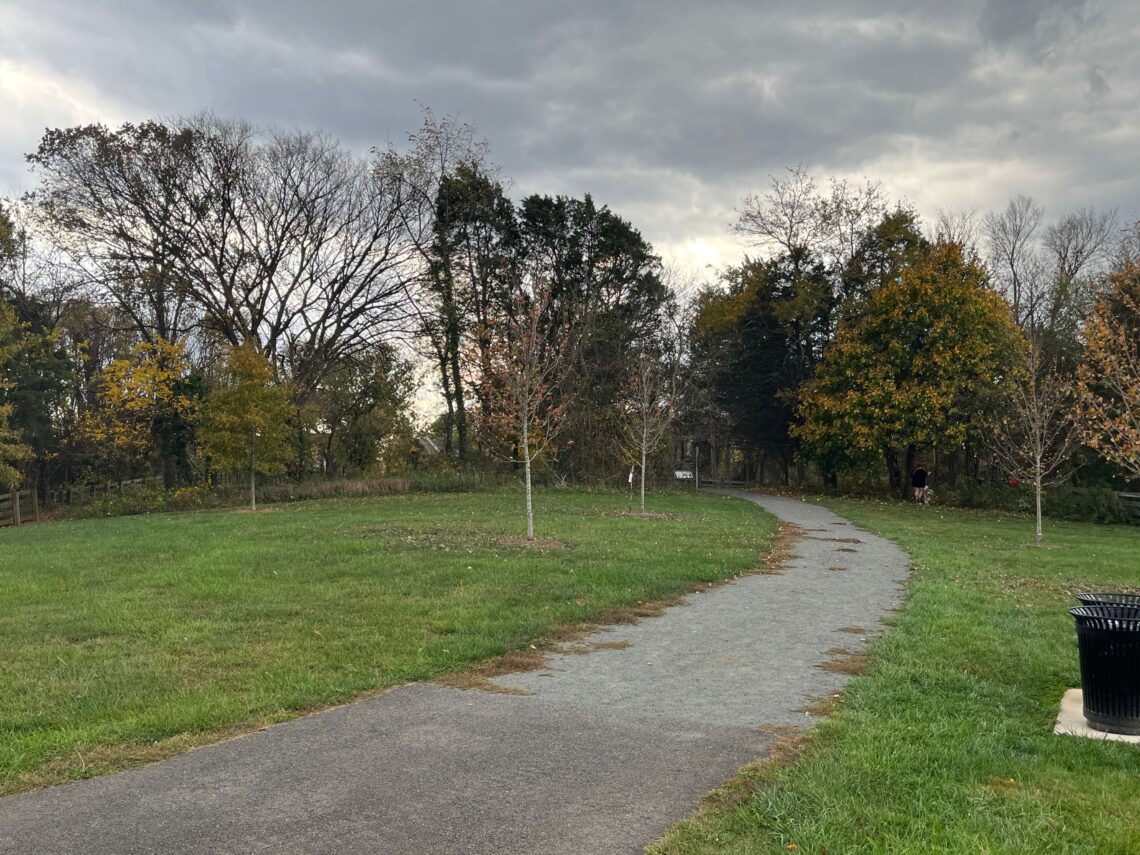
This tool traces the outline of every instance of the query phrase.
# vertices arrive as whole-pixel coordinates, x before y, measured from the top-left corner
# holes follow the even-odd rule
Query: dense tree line
[[[1015,197],[1004,210],[986,215],[944,212],[929,228],[904,204],[887,202],[878,186],[834,182],[822,191],[807,171],[795,169],[773,180],[767,193],[745,197],[735,231],[756,250],[700,294],[692,330],[692,374],[708,392],[703,424],[694,431],[722,473],[739,478],[804,483],[810,476],[830,485],[886,484],[904,495],[917,465],[933,470],[943,485],[1026,480],[1040,491],[1080,470],[1087,481],[1123,486],[1137,456],[1135,380],[1140,365],[1135,328],[1136,227],[1119,227],[1115,213],[1081,209],[1043,226],[1044,210],[1026,196]]]
[[[361,158],[323,134],[273,132],[207,115],[126,125],[114,130],[98,125],[48,131],[28,160],[38,181],[33,191],[0,213],[0,336],[5,342],[3,404],[6,478],[43,485],[161,473],[168,488],[235,471],[286,472],[292,477],[372,473],[413,461],[412,405],[420,356],[433,366],[445,411],[436,428],[446,457],[457,466],[492,458],[492,395],[507,380],[500,355],[541,293],[539,359],[560,369],[548,379],[539,416],[557,412],[561,442],[546,463],[560,478],[612,477],[623,456],[616,438],[620,399],[632,364],[655,347],[674,302],[653,249],[631,224],[592,199],[533,195],[514,203],[471,127],[429,114],[407,145],[380,147]],[[238,428],[251,399],[233,392],[255,380],[258,387],[279,392],[271,422]],[[511,463],[523,463],[516,437],[511,439]]]
[[[1118,484],[1137,473],[1137,277],[1140,227],[1120,228],[1113,213],[1082,209],[1045,224],[1043,209],[1026,196],[989,215],[945,212],[930,226],[874,184],[819,183],[801,168],[774,179],[765,193],[745,197],[734,228],[750,253],[691,296],[682,293],[638,228],[594,199],[534,194],[515,201],[472,127],[429,113],[407,143],[356,155],[322,133],[271,131],[206,115],[105,128],[99,125],[49,130],[27,160],[38,182],[27,196],[0,205],[0,479],[37,487],[160,474],[166,486],[275,474],[295,478],[373,474],[421,464],[422,438],[443,451],[439,465],[516,467],[529,480],[536,469],[563,480],[616,482],[640,469],[642,486],[659,450],[672,447],[663,464],[700,453],[716,474],[754,481],[885,484],[904,493],[916,465],[933,469],[941,483],[1027,478],[1040,490],[1083,467],[1089,479]],[[436,424],[413,428],[413,406],[425,372],[443,407]]]

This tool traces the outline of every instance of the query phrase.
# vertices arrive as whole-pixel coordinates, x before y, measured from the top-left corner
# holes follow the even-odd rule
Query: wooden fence
[[[142,478],[95,484],[80,484],[50,489],[45,493],[48,506],[68,505],[87,502],[99,496],[140,490],[150,486],[162,486],[163,480],[161,476],[150,476]],[[0,527],[40,521],[40,511],[38,491],[33,489],[0,494]]]
[[[39,510],[38,497],[35,490],[22,490],[0,495],[0,526],[14,525],[18,526],[29,521],[39,522]]]
[[[1140,524],[1140,493],[1116,492],[1117,498],[1124,509],[1129,515],[1134,523]]]
[[[88,501],[102,495],[108,495],[142,489],[148,486],[162,487],[163,481],[162,476],[149,476],[142,478],[113,482],[77,484],[48,490],[47,501],[49,505],[69,505]]]

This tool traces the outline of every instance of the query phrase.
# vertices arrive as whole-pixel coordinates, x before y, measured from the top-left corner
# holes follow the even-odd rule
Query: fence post
[[[15,526],[20,526],[21,524],[20,499],[19,501],[20,492],[17,484],[13,489],[11,494],[12,498],[12,508],[14,523]]]
[[[40,521],[40,513],[38,493],[38,482],[33,484],[31,494],[33,510],[33,518],[34,522],[39,523]]]

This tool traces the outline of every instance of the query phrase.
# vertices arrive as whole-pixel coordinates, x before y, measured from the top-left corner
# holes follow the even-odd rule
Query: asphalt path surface
[[[0,799],[0,852],[24,855],[180,855],[184,853],[600,853],[636,853],[695,810],[702,795],[763,754],[780,729],[811,726],[807,705],[840,689],[846,676],[820,668],[841,648],[857,653],[884,613],[899,602],[908,559],[894,544],[856,528],[825,509],[792,499],[736,493],[800,528],[800,539],[780,575],[753,575],[693,596],[658,617],[605,630],[581,643],[606,645],[586,655],[552,654],[543,670],[497,677],[498,685],[527,694],[494,693],[415,684],[132,771]]]

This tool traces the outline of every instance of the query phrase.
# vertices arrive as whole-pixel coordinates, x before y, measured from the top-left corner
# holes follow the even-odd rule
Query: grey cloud
[[[1100,201],[1136,211],[1140,194],[1128,160],[1140,127],[1140,109],[1121,95],[1140,84],[1140,68],[1127,35],[1140,21],[1140,11],[1124,0],[1097,5],[1069,0],[993,0],[969,3],[782,0],[776,2],[652,0],[560,2],[396,3],[245,0],[172,4],[127,0],[22,2],[18,37],[0,33],[0,57],[91,89],[128,119],[208,110],[283,127],[324,127],[358,150],[402,139],[420,123],[418,102],[476,123],[517,192],[586,192],[632,218],[650,239],[674,242],[724,233],[734,204],[786,165],[803,163],[823,171],[863,172],[911,186],[922,181],[913,170],[955,163],[982,171],[1007,162],[1020,168],[997,193],[1032,192],[1055,209]],[[26,183],[18,158],[35,145],[36,124],[73,122],[63,106],[47,103],[0,127],[0,193]],[[971,207],[985,200],[946,197],[943,207]]]

